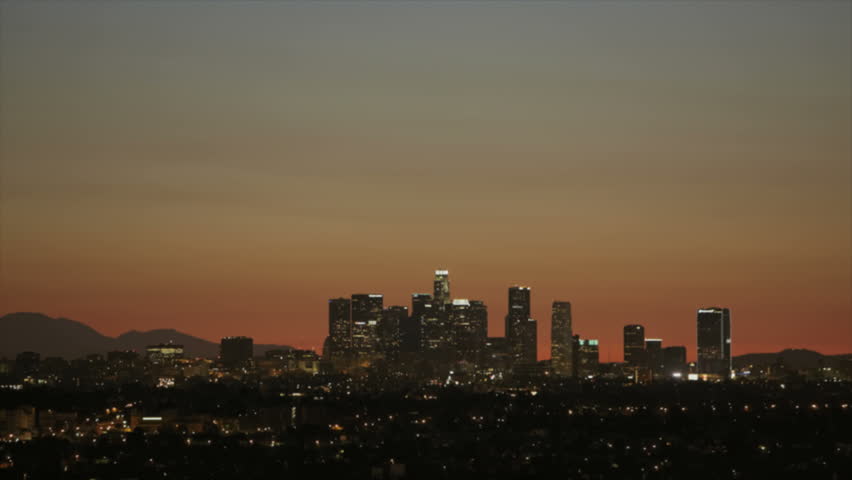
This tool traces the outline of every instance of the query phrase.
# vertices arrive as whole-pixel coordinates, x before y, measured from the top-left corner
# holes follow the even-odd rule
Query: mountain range
[[[143,353],[148,345],[173,342],[184,346],[185,356],[215,358],[219,352],[219,344],[172,329],[158,329],[146,331],[132,330],[116,337],[109,337],[80,322],[65,318],[55,318],[39,313],[20,312],[8,314],[0,317],[0,357],[13,358],[19,353],[25,351],[39,352],[42,357],[62,357],[68,359],[79,358],[92,353],[103,353],[119,350],[131,350]],[[283,345],[254,344],[255,355],[262,355],[267,351],[273,349],[291,349],[292,347]]]

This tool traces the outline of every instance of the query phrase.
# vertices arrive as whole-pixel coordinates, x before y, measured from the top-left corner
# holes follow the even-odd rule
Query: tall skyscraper
[[[651,373],[658,373],[662,372],[663,366],[663,354],[662,339],[649,339],[645,339],[645,354],[646,366],[651,369]]]
[[[731,333],[730,310],[726,308],[713,307],[699,309],[697,313],[697,365],[699,373],[726,375],[732,370],[731,343]]]
[[[508,313],[506,317],[506,334],[513,356],[514,363],[534,363],[537,359],[537,327],[536,322],[530,315],[530,288],[523,286],[514,286],[509,288],[508,295]]]
[[[379,325],[381,321],[383,306],[383,294],[352,294],[351,299],[351,313],[352,321],[351,348],[353,353],[362,361],[370,361],[379,354]]]
[[[635,324],[633,325],[626,325],[623,330],[624,342],[623,341],[624,355],[624,361],[628,366],[639,367],[644,366],[645,362],[645,339],[644,326]]]
[[[432,298],[431,294],[419,293],[412,294],[411,305],[408,318],[403,321],[400,326],[400,350],[404,352],[416,352],[421,350],[421,345],[422,323],[427,309],[431,309]]]
[[[220,359],[223,364],[228,367],[237,367],[247,365],[251,360],[253,356],[253,338],[242,336],[234,336],[232,337],[225,337],[221,339],[220,348]]]
[[[448,270],[436,270],[434,280],[434,290],[433,301],[439,311],[444,311],[446,306],[451,302],[449,276]]]
[[[488,333],[488,314],[487,307],[483,301],[479,300],[470,300],[470,319],[471,327],[479,349],[483,348],[487,339]]]
[[[484,302],[476,300],[454,299],[450,305],[449,318],[449,323],[452,333],[451,345],[456,353],[455,358],[462,359],[472,362],[476,361],[485,344],[487,336],[487,310]]]
[[[412,310],[411,314],[412,318],[416,318],[420,328],[419,334],[421,351],[435,351],[443,348],[445,343],[443,338],[445,334],[440,312],[435,301],[430,294],[412,294]]]
[[[400,351],[401,341],[400,326],[406,322],[409,316],[407,307],[403,306],[390,306],[384,310],[381,318],[379,332],[379,349],[386,359],[393,361],[397,359]]]
[[[554,301],[552,305],[551,334],[551,357],[553,372],[558,375],[565,376],[574,376],[574,371],[573,338],[572,325],[571,306],[570,302]]]
[[[326,357],[340,357],[349,351],[351,347],[351,327],[352,327],[350,310],[351,308],[351,302],[349,298],[335,298],[328,301],[329,311],[329,334],[329,341],[328,346],[331,351],[323,352]]]

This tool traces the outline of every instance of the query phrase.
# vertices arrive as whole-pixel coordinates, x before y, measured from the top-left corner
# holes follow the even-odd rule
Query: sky
[[[852,2],[522,2],[174,3],[152,2],[0,3],[0,312],[33,311],[79,320],[110,336],[132,329],[174,328],[214,341],[225,335],[250,335],[258,342],[320,348],[327,331],[327,299],[357,293],[384,293],[386,304],[410,305],[411,292],[431,292],[434,269],[449,268],[452,297],[485,300],[489,309],[489,335],[502,336],[509,285],[530,285],[541,358],[549,358],[551,301],[572,301],[575,333],[601,341],[601,361],[621,361],[623,325],[643,323],[647,336],[686,347],[695,359],[695,309],[706,305],[731,308],[734,354],[802,347],[833,354],[852,350]]]

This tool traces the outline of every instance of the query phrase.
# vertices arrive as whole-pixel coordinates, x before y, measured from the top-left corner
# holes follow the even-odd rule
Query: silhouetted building
[[[488,314],[487,307],[483,301],[479,300],[470,300],[470,318],[471,328],[474,336],[477,349],[481,349],[484,348],[488,333]]]
[[[663,369],[663,356],[662,339],[645,339],[645,352],[646,366],[651,369],[651,373],[661,373]]]
[[[726,308],[713,307],[699,309],[697,313],[697,365],[699,373],[728,375],[732,369],[731,344],[731,334],[730,311]]]
[[[169,344],[159,344],[146,347],[146,357],[149,362],[156,365],[171,365],[178,359],[183,358],[184,353],[184,349],[183,345],[180,345],[168,343]]]
[[[571,306],[570,302],[566,302],[554,301],[552,305],[551,334],[551,355],[552,367],[554,374],[564,376],[572,376],[575,374],[574,355],[574,342],[572,328]]]
[[[640,367],[645,365],[645,335],[643,325],[626,325],[623,330],[623,336],[624,360],[626,365],[632,367]]]
[[[383,294],[353,294],[351,302],[352,328],[352,351],[361,361],[368,361],[376,357],[379,353],[379,335],[378,331],[383,309]]]
[[[515,363],[534,363],[537,359],[537,329],[536,322],[530,315],[530,288],[523,286],[513,286],[508,289],[508,313],[506,317],[506,335]]]
[[[582,339],[578,337],[576,343],[578,351],[577,360],[577,375],[583,378],[597,375],[599,366],[599,343],[597,339]]]
[[[351,313],[351,301],[347,298],[337,298],[335,299],[330,299],[328,303],[329,310],[328,329],[329,340],[328,345],[328,351],[324,345],[323,355],[332,358],[339,358],[351,350],[351,332],[352,328]]]
[[[253,338],[242,336],[234,336],[232,337],[225,337],[221,339],[220,346],[220,361],[227,367],[235,367],[246,366],[251,362],[253,355]]]
[[[686,377],[688,372],[687,369],[687,354],[685,346],[670,346],[663,349],[663,369],[666,376],[670,377],[676,374],[681,377]]]
[[[38,374],[40,365],[40,354],[36,352],[26,351],[17,354],[15,361],[15,371],[17,376],[23,378],[23,377],[34,376]]]
[[[409,316],[407,307],[403,306],[391,306],[384,309],[380,323],[379,334],[379,348],[381,353],[389,360],[396,360],[399,354],[401,341],[400,332],[400,326],[406,322]]]
[[[432,309],[432,298],[431,294],[421,293],[412,293],[411,306],[409,317],[400,325],[401,345],[401,351],[406,352],[416,352],[421,350],[423,322],[427,311]]]

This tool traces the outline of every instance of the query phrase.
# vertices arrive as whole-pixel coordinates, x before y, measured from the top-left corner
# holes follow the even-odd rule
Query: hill
[[[804,349],[787,349],[776,353],[754,353],[735,356],[733,360],[734,367],[738,368],[750,365],[763,366],[768,366],[776,364],[780,361],[787,367],[794,370],[816,368],[823,366],[827,367],[838,368],[849,365],[852,361],[849,354],[843,355],[824,355],[818,352]]]
[[[91,353],[104,353],[116,350],[132,350],[143,352],[148,345],[171,342],[183,345],[187,356],[199,356],[213,358],[218,355],[219,344],[171,329],[159,329],[147,331],[129,331],[115,338],[103,335],[92,328],[80,322],[64,318],[54,318],[38,313],[21,312],[8,314],[0,318],[0,357],[14,358],[21,351],[32,351],[40,353],[42,358],[56,356],[68,359],[78,358]],[[255,344],[255,355],[262,355],[269,349],[290,349],[290,346]]]

